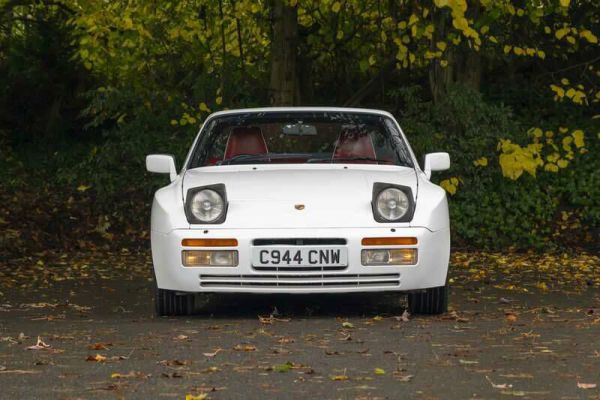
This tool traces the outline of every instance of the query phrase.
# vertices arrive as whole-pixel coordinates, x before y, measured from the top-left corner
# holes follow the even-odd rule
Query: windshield
[[[221,116],[213,119],[205,126],[193,151],[188,168],[218,165],[281,163],[291,164],[306,163],[360,163],[394,165],[414,167],[408,149],[395,125],[388,117],[372,114],[340,112],[249,112]]]

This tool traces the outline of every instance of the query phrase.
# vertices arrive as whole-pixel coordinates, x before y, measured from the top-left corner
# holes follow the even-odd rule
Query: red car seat
[[[353,130],[343,130],[338,137],[333,154],[333,160],[337,159],[352,158],[377,158],[373,144],[369,134],[365,132],[360,132]],[[361,161],[364,162],[371,162],[369,161]]]
[[[224,159],[228,159],[243,154],[264,154],[268,153],[267,144],[259,127],[234,127],[229,136],[224,155]]]

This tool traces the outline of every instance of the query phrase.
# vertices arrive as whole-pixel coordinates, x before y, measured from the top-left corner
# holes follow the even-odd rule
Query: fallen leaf
[[[255,346],[246,344],[239,344],[235,346],[234,346],[233,350],[237,351],[252,352],[257,350],[257,348]]]
[[[374,371],[375,374],[378,375],[385,375],[385,373],[386,373],[384,369],[380,368],[375,368]]]
[[[165,373],[164,372],[160,375],[163,377],[168,378],[183,378],[183,375],[180,373],[176,371],[175,372]]]
[[[45,344],[39,336],[38,336],[36,344],[28,347],[27,346],[27,350],[39,350],[48,349],[52,346]]]
[[[506,395],[518,397],[523,397],[527,395],[527,393],[523,391],[509,390],[503,390],[499,393]]]
[[[401,374],[398,372],[394,372],[394,377],[401,382],[407,382],[411,381],[414,376],[415,375],[405,375]]]
[[[513,385],[511,384],[496,384],[493,382],[491,380],[487,375],[486,378],[493,388],[498,389],[508,389],[512,388]]]
[[[406,310],[405,309],[401,316],[395,316],[396,321],[401,322],[408,322],[409,320],[410,315],[408,311]]]
[[[511,313],[507,313],[506,316],[507,321],[512,322],[516,322],[518,318],[517,317],[515,314]]]
[[[336,375],[329,377],[334,381],[345,381],[349,379],[350,378],[346,375]]]
[[[204,353],[202,354],[206,357],[212,358],[216,356],[219,352],[223,350],[224,349],[218,348],[212,353]]]
[[[463,365],[472,365],[479,364],[479,362],[478,361],[474,361],[468,360],[459,359],[459,363]]]
[[[151,375],[147,374],[142,374],[144,373],[134,371],[130,371],[130,372],[126,374],[116,373],[112,373],[111,376],[112,379],[117,379],[136,378],[147,378]]]
[[[591,383],[583,383],[577,382],[577,387],[581,389],[593,389],[597,387],[597,384]]]
[[[287,362],[283,364],[279,364],[273,365],[270,369],[275,372],[283,373],[287,372],[293,368],[294,364],[288,361],[289,362]]]
[[[107,347],[112,346],[112,343],[93,343],[95,344],[90,344],[88,347],[88,349],[93,350],[106,350],[110,349]]]
[[[173,360],[162,360],[156,363],[158,364],[166,366],[182,366],[190,364],[191,362],[187,360],[180,360],[177,359]]]
[[[86,361],[101,362],[105,362],[107,358],[107,357],[104,356],[100,354],[97,354],[94,356],[89,355],[86,359]]]
[[[342,323],[342,327],[347,328],[354,328],[354,325],[351,323],[347,321],[346,321]]]
[[[208,394],[207,393],[203,393],[198,395],[187,394],[185,398],[185,400],[205,400],[208,398]]]

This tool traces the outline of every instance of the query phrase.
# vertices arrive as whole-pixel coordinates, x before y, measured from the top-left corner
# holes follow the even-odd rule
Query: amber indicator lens
[[[237,239],[182,239],[182,246],[191,247],[234,247],[238,245]]]
[[[365,246],[400,245],[413,245],[417,244],[417,237],[376,237],[372,238],[362,238],[362,245]]]

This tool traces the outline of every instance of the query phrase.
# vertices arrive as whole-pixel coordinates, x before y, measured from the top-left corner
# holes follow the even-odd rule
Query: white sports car
[[[149,155],[146,159],[147,171],[170,174],[171,183],[155,192],[151,221],[151,246],[157,289],[155,301],[158,315],[189,314],[203,295],[219,292],[252,293],[292,293],[407,292],[410,312],[434,314],[447,311],[448,295],[447,275],[450,247],[449,215],[445,190],[430,182],[431,172],[448,169],[450,162],[448,153],[428,153],[421,169],[400,127],[391,114],[378,110],[310,107],[246,109],[217,112],[208,117],[196,138],[179,173],[170,155]]]

